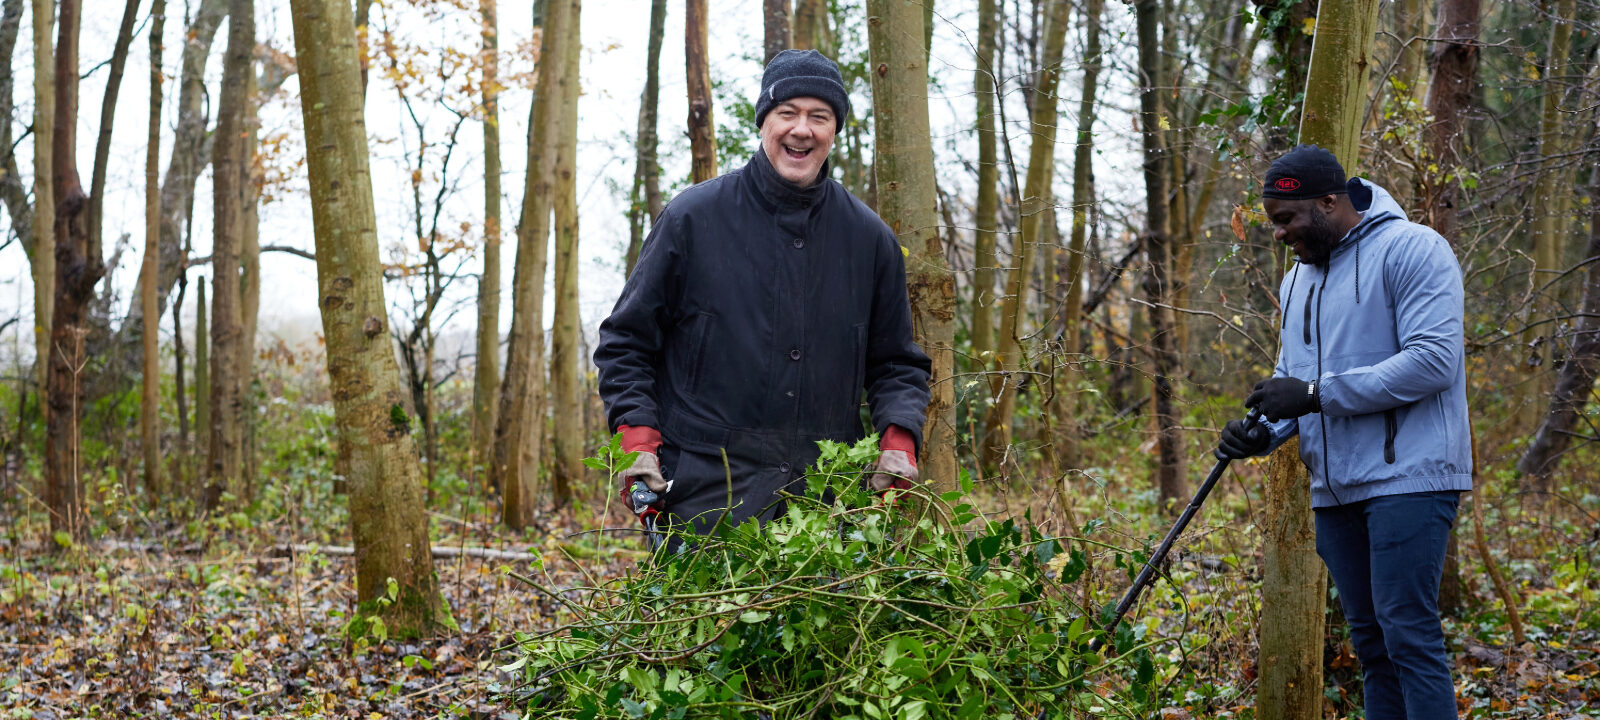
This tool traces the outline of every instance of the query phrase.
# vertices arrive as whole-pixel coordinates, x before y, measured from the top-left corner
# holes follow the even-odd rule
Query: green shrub
[[[1012,522],[986,522],[978,533],[959,530],[976,520],[960,491],[933,498],[915,493],[887,507],[861,488],[860,472],[877,452],[870,440],[853,447],[823,442],[821,459],[808,476],[808,496],[789,498],[785,513],[767,524],[719,525],[709,537],[686,537],[681,550],[663,552],[647,567],[603,586],[560,591],[518,575],[565,607],[575,619],[547,633],[517,634],[509,669],[521,678],[515,702],[528,717],[591,718],[974,718],[1066,716],[1068,708],[1095,708],[1101,716],[1132,716],[1150,700],[1154,672],[1149,654],[1130,631],[1120,630],[1109,660],[1090,648],[1098,623],[1062,592],[1086,567],[1081,551]],[[1123,692],[1092,683],[1089,677],[1111,671],[1133,679]]]

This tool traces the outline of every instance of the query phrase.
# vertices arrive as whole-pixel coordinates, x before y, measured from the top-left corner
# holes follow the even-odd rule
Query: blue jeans
[[[1317,549],[1334,580],[1364,674],[1365,709],[1368,720],[1455,720],[1457,716],[1455,694],[1438,611],[1438,595],[1446,549],[1461,493],[1455,490],[1378,497],[1349,505],[1315,509]]]

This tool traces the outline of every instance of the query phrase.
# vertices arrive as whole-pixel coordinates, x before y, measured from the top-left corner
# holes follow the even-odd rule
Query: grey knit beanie
[[[780,103],[798,97],[814,97],[828,103],[833,109],[836,119],[836,133],[842,129],[851,108],[837,63],[814,50],[790,50],[779,51],[765,67],[760,94],[755,105],[755,122],[759,129],[766,115]]]

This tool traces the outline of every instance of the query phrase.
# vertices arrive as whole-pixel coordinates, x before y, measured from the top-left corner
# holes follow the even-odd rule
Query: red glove
[[[880,455],[873,465],[872,473],[869,477],[869,485],[881,497],[885,497],[889,490],[909,490],[918,479],[919,473],[916,465],[915,440],[909,431],[896,425],[890,425],[880,440]]]
[[[619,500],[629,513],[637,516],[643,524],[652,516],[658,514],[664,507],[664,495],[671,485],[661,474],[657,451],[662,442],[660,433],[653,428],[645,426],[621,426],[619,429],[623,436],[621,445],[624,452],[638,452],[634,463],[617,474],[616,480],[619,486]],[[642,482],[649,493],[656,495],[654,502],[634,497],[634,486]]]

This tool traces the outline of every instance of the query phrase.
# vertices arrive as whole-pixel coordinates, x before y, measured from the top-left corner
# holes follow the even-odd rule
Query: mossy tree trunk
[[[472,456],[474,478],[479,467],[486,467],[492,451],[499,385],[499,314],[501,259],[501,155],[499,131],[498,29],[496,0],[480,0],[482,51],[482,74],[481,93],[483,112],[485,206],[483,268],[479,279],[473,401],[473,426]]]
[[[1315,549],[1315,526],[1310,509],[1309,476],[1298,455],[1299,439],[1292,439],[1269,459],[1266,482],[1265,541],[1263,549],[1263,571],[1257,666],[1261,670],[1256,703],[1260,716],[1293,720],[1316,720],[1322,717],[1323,682],[1322,641],[1325,619],[1326,574]]]
[[[920,468],[922,477],[936,493],[956,488],[955,427],[953,368],[955,293],[953,276],[947,266],[936,213],[935,174],[928,119],[928,90],[923,7],[915,0],[869,0],[866,4],[874,116],[877,130],[874,170],[879,191],[877,210],[905,249],[914,341],[932,358],[931,397],[924,429]]]
[[[581,351],[581,331],[578,300],[579,272],[579,223],[577,202],[576,165],[579,80],[580,24],[581,0],[555,0],[556,4],[569,4],[565,28],[566,41],[561,47],[561,56],[548,59],[562,63],[562,77],[555,111],[558,116],[559,137],[555,155],[553,209],[555,220],[554,301],[554,323],[551,346],[550,382],[553,415],[560,420],[552,424],[551,496],[556,506],[562,506],[570,499],[573,487],[583,478],[584,424],[576,419],[582,417],[581,378],[586,359]]]
[[[356,561],[357,597],[367,611],[376,611],[391,579],[399,587],[394,603],[381,611],[392,634],[402,637],[428,635],[455,624],[442,603],[433,565],[420,469],[411,432],[413,428],[388,332],[363,109],[364,101],[353,14],[346,0],[291,0],[291,11],[302,93],[302,110],[307,146],[321,149],[307,159],[315,235],[320,308],[341,453],[348,456],[350,512]]]
[[[986,417],[980,463],[985,473],[1002,472],[1001,463],[1010,446],[1019,383],[1027,377],[1023,371],[1027,361],[1022,343],[1035,262],[1043,234],[1040,230],[1053,202],[1052,188],[1057,128],[1057,91],[1071,3],[1064,0],[1054,0],[1047,8],[1042,32],[1044,45],[1041,70],[1031,86],[1032,94],[1030,128],[1031,142],[1024,191],[1019,203],[1020,233],[1013,253],[1014,263],[1010,271],[1000,309],[1000,324],[993,367],[997,372],[991,375],[991,396],[995,398]]]

